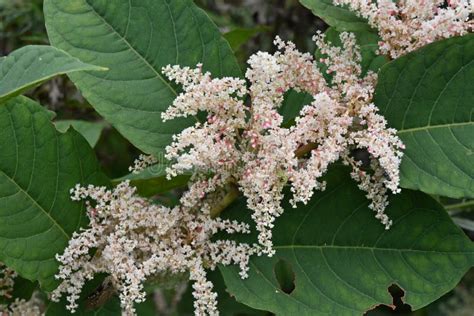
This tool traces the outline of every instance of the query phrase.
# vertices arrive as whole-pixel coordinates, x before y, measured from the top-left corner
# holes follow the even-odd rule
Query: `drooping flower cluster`
[[[28,301],[23,299],[16,298],[14,302],[8,305],[0,305],[0,315],[5,316],[36,316],[45,315],[41,311],[36,300],[33,299]]]
[[[219,231],[230,233],[249,233],[249,225],[231,221],[211,218],[209,214],[210,206],[207,202],[197,203],[192,209],[181,206],[170,208],[154,204],[150,201],[137,196],[133,187],[124,181],[111,191],[103,187],[90,186],[86,188],[78,186],[71,191],[74,200],[87,200],[87,209],[90,222],[89,227],[74,235],[64,253],[56,258],[61,264],[60,271],[56,277],[63,281],[52,295],[52,299],[57,301],[64,292],[69,302],[68,309],[73,311],[78,307],[77,302],[80,293],[86,281],[91,280],[95,274],[102,272],[109,274],[113,285],[120,297],[123,310],[127,314],[134,314],[134,304],[145,300],[144,283],[148,278],[162,274],[172,274],[189,273],[189,279],[193,281],[196,315],[216,315],[216,294],[212,292],[212,283],[206,280],[206,269],[214,270],[217,264],[238,264],[241,268],[241,276],[246,277],[248,259],[256,251],[251,246],[227,240],[211,240],[212,236]]]
[[[401,0],[397,1],[387,0],[332,0],[337,5],[345,5],[362,17],[368,20],[369,25],[378,30],[381,41],[379,45],[380,53],[390,55],[393,59],[433,42],[455,36],[465,34],[473,29],[474,23],[470,18],[474,11],[474,3],[470,0]]]
[[[193,283],[196,315],[217,315],[216,296],[206,276],[206,269],[214,269],[217,264],[239,264],[242,278],[246,276],[249,257],[254,254],[273,255],[272,232],[275,219],[283,213],[282,203],[284,186],[291,186],[293,205],[308,203],[315,190],[324,190],[325,184],[321,180],[331,163],[341,160],[353,168],[352,176],[366,192],[377,218],[389,229],[391,222],[385,212],[388,191],[399,193],[399,167],[403,146],[393,129],[387,128],[384,118],[378,114],[372,100],[376,76],[372,72],[362,78],[361,57],[353,35],[342,33],[342,47],[331,47],[324,40],[321,34],[314,37],[324,58],[318,61],[324,65],[325,74],[310,54],[299,53],[293,43],[274,40],[279,50],[274,54],[260,52],[250,57],[246,80],[235,78],[212,78],[199,64],[197,68],[170,66],[164,67],[164,74],[183,86],[183,91],[163,115],[165,120],[207,113],[207,117],[173,137],[173,143],[166,148],[166,157],[171,163],[167,170],[168,178],[185,173],[193,173],[188,189],[181,197],[178,206],[171,208],[155,204],[151,201],[137,196],[127,181],[110,190],[102,187],[77,187],[71,191],[74,200],[87,200],[89,227],[75,234],[63,254],[56,257],[61,264],[58,278],[63,281],[53,294],[55,301],[65,292],[71,310],[76,309],[80,292],[86,281],[101,271],[109,274],[126,313],[133,314],[135,303],[145,300],[144,281],[157,275],[188,273]],[[258,232],[258,244],[253,245],[212,237],[219,231],[230,233],[249,233],[249,224],[219,219],[218,214],[238,191],[245,196]],[[314,100],[303,107],[291,127],[285,127],[284,118],[279,112],[287,91],[292,89],[310,94]],[[369,154],[371,163],[368,169],[351,154],[354,149],[363,149]],[[153,157],[142,156],[135,164],[133,171],[139,171],[156,161]]]
[[[283,211],[281,204],[283,187],[289,184],[293,193],[292,201],[295,206],[297,202],[307,203],[315,190],[324,189],[324,184],[319,180],[330,164],[341,159],[354,168],[353,177],[371,200],[371,207],[377,212],[377,216],[388,229],[392,223],[384,212],[387,202],[386,191],[399,192],[399,167],[403,145],[397,136],[395,130],[387,128],[384,118],[377,113],[377,109],[371,102],[376,78],[376,74],[370,73],[363,77],[360,65],[361,57],[353,35],[344,32],[341,36],[343,47],[333,47],[326,44],[321,33],[314,38],[324,57],[320,61],[332,79],[328,82],[311,55],[298,52],[293,43],[286,43],[277,38],[275,43],[280,50],[273,55],[261,52],[250,57],[246,77],[251,85],[248,89],[244,80],[232,78],[212,79],[209,73],[203,73],[200,66],[195,69],[166,66],[164,72],[169,78],[183,85],[184,91],[162,117],[166,120],[181,116],[190,116],[204,110],[208,115],[206,122],[199,122],[175,136],[174,141],[167,149],[166,158],[173,162],[167,173],[170,177],[183,172],[194,171],[197,180],[191,186],[188,195],[198,199],[231,181],[237,184],[246,198],[259,234],[258,240],[263,252],[272,255],[272,230],[275,220]],[[284,100],[285,93],[291,89],[305,92],[313,96],[314,101],[304,107],[291,128],[282,127],[283,117],[278,111]],[[360,163],[352,158],[351,151],[357,148],[366,149],[370,155],[372,171],[362,171]],[[249,106],[242,100],[246,94],[251,98]],[[198,186],[203,195],[193,193]],[[202,177],[212,173],[212,178]]]

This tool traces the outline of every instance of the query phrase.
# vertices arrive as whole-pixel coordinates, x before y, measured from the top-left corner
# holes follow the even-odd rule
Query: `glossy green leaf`
[[[356,14],[345,7],[335,5],[332,0],[298,0],[301,4],[312,11],[314,15],[318,16],[330,26],[335,27],[339,31],[373,31],[365,19],[358,17]]]
[[[120,178],[113,180],[113,183],[117,184],[128,179],[131,185],[137,188],[138,194],[145,197],[150,197],[154,195],[168,191],[172,189],[185,186],[190,179],[190,175],[180,175],[175,177],[170,180],[166,179],[166,172],[167,164],[157,164],[147,168],[139,173],[136,174],[132,173]]]
[[[214,23],[190,0],[118,0],[114,1],[100,0],[45,0],[44,7],[47,30],[52,44],[83,60],[103,65],[111,70],[106,73],[85,73],[71,74],[70,77],[97,111],[137,147],[147,153],[158,155],[171,140],[171,136],[177,133],[190,124],[191,120],[175,120],[163,123],[160,114],[167,109],[177,95],[176,87],[168,82],[162,73],[162,67],[171,64],[194,67],[197,63],[203,63],[204,69],[212,72],[216,76],[240,76],[241,72],[229,44],[223,39]]]
[[[56,130],[44,108],[33,101],[23,97],[17,97],[6,102],[0,109],[0,143],[2,147],[0,154],[0,260],[16,271],[23,277],[30,280],[38,280],[44,290],[52,290],[57,283],[54,278],[58,265],[54,255],[62,252],[71,236],[86,219],[83,205],[70,199],[70,189],[78,183],[84,184],[107,183],[100,172],[94,154],[82,136],[72,129],[63,135]]]
[[[457,198],[466,197],[474,197],[474,34],[462,36],[434,43],[400,58],[386,65],[381,70],[375,96],[375,103],[392,127],[396,128],[400,137],[406,146],[405,154],[401,168],[402,187],[420,190],[429,193]]]
[[[27,90],[32,88],[37,85],[58,75],[81,71],[103,71],[108,69],[84,63],[61,50],[50,46],[26,46],[15,51],[6,57],[0,59],[0,102],[19,95]]]
[[[388,232],[374,217],[374,213],[368,207],[368,201],[348,175],[348,169],[338,168],[331,171],[326,178],[328,184],[326,191],[317,193],[307,205],[292,209],[288,202],[284,205],[286,212],[277,220],[273,239],[277,255],[271,257],[255,257],[251,258],[249,278],[243,280],[238,276],[238,267],[221,267],[228,290],[241,302],[251,307],[269,311],[281,315],[339,315],[360,315],[379,304],[392,304],[392,298],[387,289],[395,283],[405,292],[404,299],[414,310],[425,306],[453,288],[474,262],[474,245],[454,223],[440,205],[428,195],[413,191],[406,191],[393,197],[387,211],[394,223]],[[283,292],[275,270],[280,261],[294,274],[294,288],[288,287]],[[229,212],[242,213],[246,204],[237,204]]]
[[[101,135],[103,130],[107,125],[103,122],[92,122],[76,120],[63,120],[54,122],[55,126],[56,126],[57,130],[63,133],[67,131],[71,126],[83,136],[88,142],[92,148],[95,147]]]

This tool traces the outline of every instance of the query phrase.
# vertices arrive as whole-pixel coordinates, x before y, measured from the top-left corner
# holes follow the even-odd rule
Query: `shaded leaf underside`
[[[41,83],[58,75],[80,71],[103,71],[107,69],[84,63],[63,51],[51,46],[44,46],[34,45],[23,47],[13,52],[8,56],[0,59],[0,102],[3,102],[11,98],[19,95],[29,89]]]

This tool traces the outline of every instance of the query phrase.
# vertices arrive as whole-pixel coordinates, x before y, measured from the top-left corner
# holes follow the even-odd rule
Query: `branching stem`
[[[445,209],[449,211],[460,209],[462,209],[472,207],[474,208],[474,200],[470,200],[465,202],[448,205],[445,206]]]
[[[220,202],[211,209],[211,218],[215,218],[219,216],[224,209],[225,209],[231,204],[239,197],[240,193],[236,184],[232,183],[228,184],[228,189],[227,193]]]

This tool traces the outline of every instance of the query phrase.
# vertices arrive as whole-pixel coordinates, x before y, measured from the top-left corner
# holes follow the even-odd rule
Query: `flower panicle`
[[[62,283],[51,295],[57,301],[64,293],[68,298],[68,309],[75,311],[82,286],[98,272],[108,273],[120,297],[123,310],[129,314],[135,313],[134,304],[145,300],[144,282],[153,275],[188,273],[193,285],[195,315],[217,315],[217,295],[206,275],[206,270],[214,270],[218,264],[239,266],[241,278],[248,277],[250,255],[271,255],[275,253],[272,240],[275,221],[284,211],[282,204],[284,187],[289,186],[291,190],[291,203],[295,207],[300,203],[308,203],[315,191],[326,189],[323,177],[332,163],[341,160],[352,167],[352,177],[365,193],[376,216],[387,229],[392,223],[385,211],[388,192],[399,193],[399,169],[403,146],[394,129],[390,129],[372,101],[377,76],[372,72],[362,76],[360,51],[353,34],[341,33],[341,47],[333,47],[320,33],[314,38],[324,57],[317,61],[309,54],[299,52],[293,43],[276,38],[277,53],[272,54],[259,52],[250,57],[245,80],[238,78],[214,78],[199,65],[195,68],[174,66],[167,66],[163,70],[170,80],[182,85],[183,91],[162,116],[163,120],[206,114],[205,120],[200,120],[173,137],[172,143],[166,148],[165,157],[170,163],[166,171],[169,178],[182,174],[193,174],[176,207],[167,207],[138,196],[128,180],[113,188],[77,185],[71,192],[72,200],[86,201],[89,226],[75,233],[64,253],[56,257],[61,264],[57,277]],[[252,230],[248,223],[221,219],[215,207],[230,194],[234,197],[236,190],[244,195],[258,234],[256,244],[242,243],[215,236],[219,232],[230,234],[248,234]],[[312,99],[299,112],[292,126],[288,127],[279,111],[290,89],[307,93]],[[371,161],[371,171],[366,171],[351,153],[357,149],[366,151]],[[153,157],[143,156],[138,159],[132,169],[137,172],[156,162]]]

